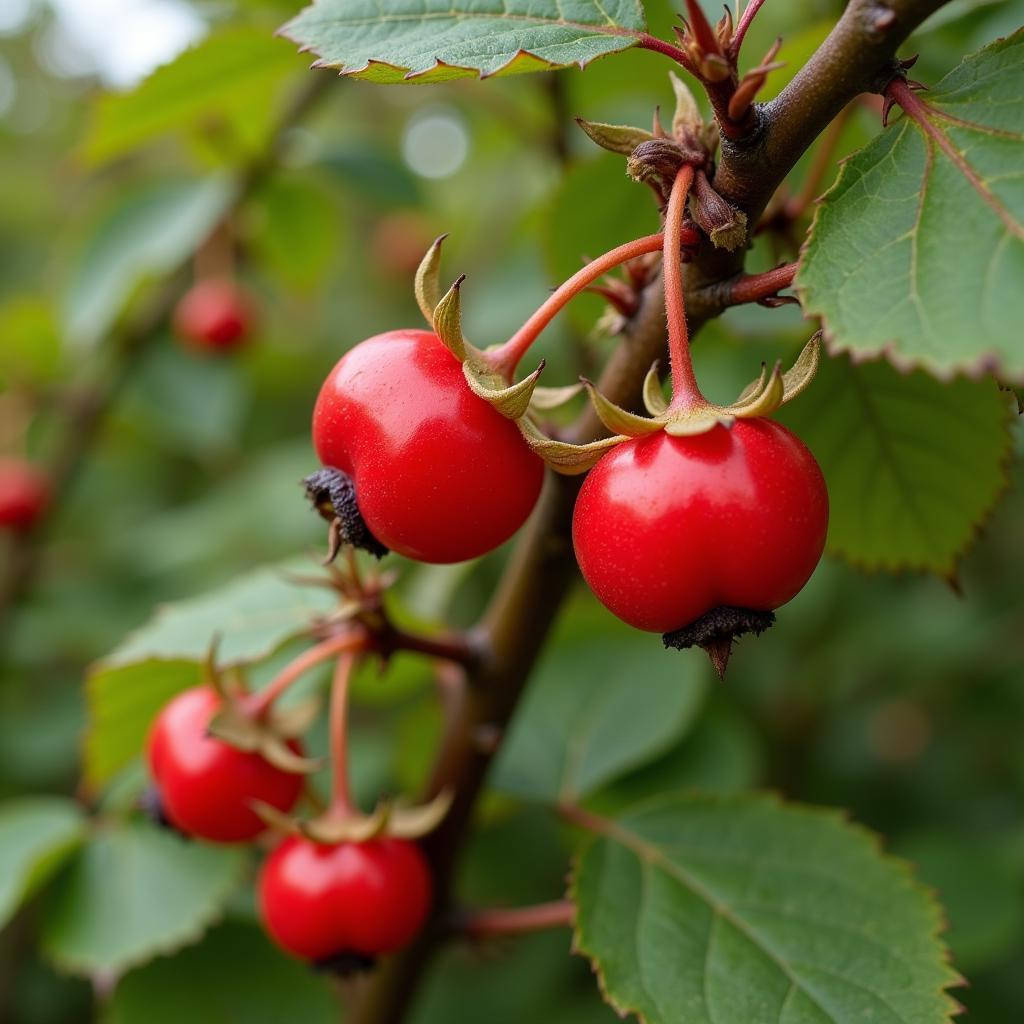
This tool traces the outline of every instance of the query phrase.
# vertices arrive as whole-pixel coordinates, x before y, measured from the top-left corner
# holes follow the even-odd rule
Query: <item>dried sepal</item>
[[[710,238],[715,247],[732,251],[747,243],[747,219],[745,214],[728,203],[712,186],[703,170],[698,170],[695,175],[691,197],[691,211],[694,219],[700,227]]]
[[[675,415],[664,424],[664,431],[672,437],[682,437],[695,436],[709,431],[718,425],[729,426],[734,422],[734,417],[720,407],[708,404]]]
[[[230,703],[225,703],[210,718],[206,730],[209,735],[243,752],[256,752],[261,745],[264,727]]]
[[[308,838],[320,843],[332,845],[344,842],[364,842],[387,834],[388,822],[391,811],[391,804],[382,800],[369,816],[357,812],[341,818],[329,814],[307,821],[299,822],[298,831]]]
[[[549,411],[563,406],[582,392],[583,388],[582,382],[570,385],[551,387],[538,386],[534,388],[530,404],[530,408],[537,411]]]
[[[277,735],[287,739],[293,738],[303,735],[312,726],[318,715],[322,704],[316,698],[299,702],[285,708],[281,708],[275,705],[268,716],[270,724]],[[360,602],[346,601],[346,605],[353,604],[357,610]]]
[[[539,377],[545,366],[544,360],[534,371],[521,381],[507,386],[498,375],[479,366],[476,360],[466,359],[463,363],[463,372],[468,385],[473,393],[486,401],[499,412],[508,419],[517,420],[526,414],[538,382]]]
[[[607,124],[587,121],[582,118],[576,118],[577,123],[594,142],[606,150],[622,155],[629,156],[638,145],[655,137],[652,132],[631,126]]]
[[[768,372],[766,363],[762,362],[759,377],[752,381],[745,387],[736,400],[736,404],[742,404],[761,392],[764,388],[767,382]]]
[[[783,404],[784,390],[783,377],[780,364],[776,363],[763,388],[742,402],[738,402],[724,408],[730,416],[741,418],[750,418],[767,416],[776,411]]]
[[[454,790],[445,787],[431,800],[425,804],[407,806],[397,802],[392,806],[387,825],[387,835],[398,838],[415,839],[432,832],[443,820],[451,806],[454,798]]]
[[[664,420],[660,418],[650,418],[637,415],[626,410],[607,399],[589,380],[582,379],[597,415],[606,428],[614,434],[620,434],[629,437],[640,437],[659,431],[664,426]]]
[[[655,361],[648,372],[643,383],[642,392],[642,399],[645,407],[651,416],[659,416],[667,410],[668,404],[663,391],[659,370],[659,362]]]
[[[820,355],[822,332],[818,331],[811,338],[804,347],[791,369],[783,375],[784,393],[782,401],[787,402],[799,395],[810,385],[816,375],[820,362]]]
[[[685,130],[698,131],[702,124],[699,107],[693,94],[686,84],[673,72],[669,72],[669,76],[676,100],[676,104],[672,124],[672,129],[674,136]]]
[[[576,475],[586,472],[595,465],[606,452],[624,441],[628,440],[627,436],[618,435],[579,445],[558,441],[548,437],[527,416],[517,421],[521,432],[528,445],[551,469],[563,475]]]
[[[428,325],[433,325],[434,312],[441,297],[441,292],[439,276],[440,268],[441,247],[448,234],[443,234],[434,241],[421,261],[417,269],[414,280],[414,290],[417,303]]]
[[[292,774],[311,774],[319,770],[323,765],[322,759],[308,758],[294,751],[284,739],[268,731],[263,734],[259,749],[261,756],[272,765],[282,771]]]
[[[432,314],[432,326],[439,339],[460,362],[464,361],[468,354],[468,345],[462,333],[460,287],[466,275],[460,275],[445,295],[436,305]]]

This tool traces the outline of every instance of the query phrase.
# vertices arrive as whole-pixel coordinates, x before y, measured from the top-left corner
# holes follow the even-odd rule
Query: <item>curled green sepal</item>
[[[530,408],[537,411],[548,411],[558,408],[567,403],[583,391],[583,383],[551,387],[538,386],[534,388],[530,403]]]
[[[622,408],[603,396],[589,380],[582,378],[583,382],[598,417],[607,429],[614,434],[620,434],[629,437],[640,437],[662,430],[666,422],[664,415],[660,415],[649,418],[632,413]]]
[[[448,234],[442,234],[431,245],[418,266],[414,281],[414,290],[417,303],[428,325],[433,325],[434,311],[441,297],[440,280],[439,281],[441,247]]]
[[[304,836],[319,843],[333,845],[345,842],[363,842],[383,836],[408,839],[419,838],[434,830],[447,814],[453,799],[453,791],[445,788],[426,804],[416,805],[403,805],[400,801],[381,800],[369,815],[354,811],[341,816],[335,811],[329,811],[315,819],[301,820],[261,801],[252,801],[253,810],[268,826],[284,833]]]
[[[819,367],[822,331],[815,333],[804,347],[791,369],[783,375],[784,392],[782,402],[786,403],[800,394],[808,387],[813,380]]]
[[[576,118],[577,123],[594,142],[606,150],[623,155],[629,156],[638,145],[655,137],[650,131],[630,126],[613,125],[587,121],[581,118]]]
[[[668,404],[663,392],[659,370],[659,361],[655,360],[645,378],[642,390],[642,399],[645,407],[651,416],[659,416],[667,410]]]
[[[517,420],[526,414],[537,386],[538,379],[545,366],[544,360],[530,375],[516,383],[507,386],[502,378],[471,358],[466,358],[463,363],[463,372],[470,389],[479,397],[485,400],[506,418]]]
[[[586,472],[593,467],[608,450],[629,439],[626,435],[619,435],[580,445],[557,441],[547,436],[526,416],[517,421],[520,430],[529,447],[553,470],[563,475],[576,475]]]
[[[231,703],[225,703],[211,718],[207,728],[208,734],[243,752],[259,754],[271,764],[283,771],[296,774],[307,774],[317,771],[322,765],[322,761],[304,757],[293,750],[287,741],[288,737],[281,734],[272,722],[264,722],[253,718]]]
[[[461,308],[460,289],[466,275],[460,275],[434,308],[432,316],[432,326],[439,339],[460,362],[466,360],[472,349],[463,336],[461,322]]]

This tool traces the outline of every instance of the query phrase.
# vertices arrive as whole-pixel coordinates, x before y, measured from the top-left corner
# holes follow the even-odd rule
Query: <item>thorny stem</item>
[[[358,656],[352,652],[345,652],[338,658],[332,682],[329,716],[329,742],[332,772],[332,796],[328,811],[330,815],[341,818],[349,817],[354,811],[349,785],[347,727],[350,683]]]
[[[575,915],[575,908],[572,902],[565,900],[557,900],[546,903],[514,908],[491,908],[462,912],[456,915],[453,924],[454,930],[470,938],[476,939],[524,934],[545,930],[572,926]]]
[[[664,234],[658,233],[640,238],[615,248],[590,262],[562,284],[551,295],[508,341],[485,355],[493,368],[510,378],[518,363],[543,330],[570,300],[606,273],[631,259],[661,250],[664,244]],[[695,232],[688,230],[682,238],[689,244],[695,244],[698,239]]]
[[[688,409],[705,402],[695,377],[690,348],[686,317],[681,255],[679,249],[679,236],[690,187],[694,178],[694,167],[685,163],[679,170],[672,187],[666,214],[663,256],[663,274],[673,397],[671,405],[672,409]]]
[[[268,685],[258,692],[249,696],[245,703],[245,710],[255,719],[259,720],[267,715],[275,701],[303,675],[312,668],[333,656],[365,649],[368,644],[368,637],[362,629],[347,632],[341,635],[327,639],[303,652],[282,669]]]

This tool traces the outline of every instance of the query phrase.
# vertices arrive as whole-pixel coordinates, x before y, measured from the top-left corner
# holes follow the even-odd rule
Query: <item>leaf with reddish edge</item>
[[[549,0],[488,0],[439,4],[434,0],[394,0],[385,7],[370,0],[316,0],[282,28],[281,33],[319,56],[315,66],[333,68],[348,76],[379,82],[434,82],[466,77],[486,77],[585,65],[600,56],[636,45],[645,35],[644,12],[639,0],[572,0],[567,4]]]
[[[1024,139],[1024,29],[971,55],[931,92],[916,94],[898,85],[890,93],[907,106],[873,142],[845,163],[838,180],[819,206],[795,281],[807,314],[822,316],[829,346],[863,358],[881,354],[901,368],[920,367],[944,379],[963,371],[975,376],[989,372],[1024,381],[1024,349],[1019,342],[1024,313]]]

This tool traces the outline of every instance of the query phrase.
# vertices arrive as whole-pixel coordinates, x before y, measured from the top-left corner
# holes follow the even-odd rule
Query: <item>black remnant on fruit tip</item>
[[[167,816],[159,789],[155,784],[149,784],[138,797],[138,805],[143,814],[155,824],[162,828],[172,831],[185,838],[191,838],[188,834],[177,827]]]
[[[344,952],[312,962],[314,969],[322,973],[329,974],[341,978],[349,978],[370,972],[377,962],[375,957],[355,952]]]
[[[378,540],[369,529],[358,508],[354,484],[349,476],[336,468],[326,467],[310,475],[302,481],[307,496],[321,516],[331,523],[331,545],[327,562],[333,561],[340,544],[347,544],[365,551],[379,558],[388,553],[389,549]]]
[[[699,645],[709,656],[720,678],[724,678],[734,640],[747,633],[759,635],[774,624],[775,616],[773,612],[719,605],[682,628],[663,634],[663,641],[666,647],[682,650]]]

